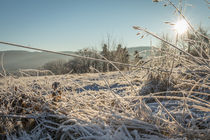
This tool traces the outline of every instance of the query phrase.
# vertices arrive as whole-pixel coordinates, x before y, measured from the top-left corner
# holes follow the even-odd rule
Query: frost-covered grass
[[[182,40],[183,42],[178,41],[174,44],[143,28],[134,26],[141,38],[145,35],[150,35],[164,42],[169,47],[166,52],[158,50],[154,50],[159,56],[152,55],[149,59],[142,62],[136,67],[127,71],[121,72],[85,74],[78,75],[74,74],[55,76],[41,76],[33,77],[27,74],[27,77],[16,78],[11,76],[6,76],[6,71],[3,66],[3,59],[1,64],[4,74],[0,74],[2,77],[0,80],[0,139],[6,139],[10,140],[21,139],[23,140],[38,139],[46,140],[51,139],[104,140],[128,140],[151,139],[155,140],[176,139],[210,139],[210,75],[209,36],[204,35],[196,31],[180,10],[169,0],[163,6],[169,5],[174,7],[179,16],[186,20],[191,30],[195,36],[195,40]],[[192,42],[190,47],[193,47],[198,54],[196,58],[188,51],[180,49],[180,46],[186,44],[190,45],[188,41]],[[32,48],[13,44],[15,46],[32,49]],[[11,45],[11,43],[0,42],[3,44]],[[153,0],[153,2],[161,2],[158,0]],[[27,73],[27,69],[21,73]],[[103,62],[108,59],[103,58]],[[33,49],[40,51],[42,49]],[[113,62],[108,62],[113,65]]]
[[[121,73],[117,72],[103,73],[81,74],[80,75],[74,74],[56,76],[24,77],[17,78],[11,77],[5,77],[0,80],[0,139],[77,139],[81,140],[86,139],[118,140],[159,139],[183,139],[187,138],[192,139],[205,139],[210,137],[210,73],[208,65],[201,65],[187,59],[186,56],[174,55],[175,56],[167,55],[148,59],[148,61],[137,68]]]

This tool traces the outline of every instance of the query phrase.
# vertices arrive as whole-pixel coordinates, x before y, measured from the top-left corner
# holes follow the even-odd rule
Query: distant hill
[[[56,60],[66,60],[72,59],[72,57],[64,56],[56,54],[49,53],[43,52],[34,52],[22,51],[16,50],[14,51],[0,51],[0,55],[1,57],[3,52],[4,54],[4,58],[3,56],[4,62],[4,66],[5,70],[10,72],[15,71],[19,69],[35,69],[44,65],[45,63]],[[64,52],[67,53],[74,53],[72,52]],[[2,69],[0,66],[0,71],[2,71]]]
[[[64,60],[69,61],[67,60],[72,59],[72,57],[64,56],[56,54],[49,53],[43,52],[31,52],[25,51],[16,50],[12,51],[0,51],[0,60],[3,52],[4,54],[4,58],[3,56],[4,62],[4,67],[6,71],[11,72],[18,71],[16,70],[23,69],[35,69],[40,67],[44,65],[45,63],[56,60]],[[146,50],[150,50],[150,47],[143,46],[145,47],[135,47],[127,48],[131,57],[132,60],[134,52],[136,50],[140,52]],[[141,54],[141,56],[145,58],[146,57],[150,54],[148,52],[146,53]],[[67,53],[71,54],[75,52],[67,51],[66,51],[63,53]],[[0,72],[2,72],[2,68],[0,66]]]
[[[152,49],[151,48],[150,46],[140,46],[136,47],[133,47],[127,48],[130,55],[131,60],[133,57],[134,52],[137,50],[140,54],[140,56],[142,56],[144,58],[148,57],[150,55],[150,51],[148,51]],[[143,53],[140,53],[141,52]]]

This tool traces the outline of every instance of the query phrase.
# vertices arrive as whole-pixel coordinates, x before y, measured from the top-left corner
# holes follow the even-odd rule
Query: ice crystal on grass
[[[148,73],[147,70],[141,70],[141,75],[138,73],[125,73],[125,75],[134,81],[138,82],[139,95],[133,95],[131,86],[127,82],[122,80],[122,76],[116,72],[106,74],[106,79],[109,83],[109,86],[99,74],[84,74],[79,77],[76,75],[71,75],[39,77],[24,77],[17,79],[10,77],[6,77],[2,79],[0,88],[1,92],[0,96],[1,104],[0,114],[1,132],[0,137],[4,139],[93,139],[164,139],[182,137],[190,137],[200,138],[208,136],[209,126],[209,101],[205,99],[209,98],[208,88],[209,82],[208,75],[197,75],[196,80],[193,75],[198,72],[191,69],[193,71],[186,71],[184,75],[192,75],[184,78],[173,78],[179,76],[176,72],[171,74],[172,79],[168,85],[168,76],[158,75],[154,71]],[[188,86],[182,86],[182,82],[187,81]],[[52,86],[55,82],[59,83],[59,87]],[[199,81],[202,77],[206,80]],[[59,96],[59,101],[54,98]],[[147,79],[143,78],[147,73]],[[53,92],[59,92],[55,96]],[[70,86],[72,90],[67,90]],[[122,88],[122,92],[118,93]]]

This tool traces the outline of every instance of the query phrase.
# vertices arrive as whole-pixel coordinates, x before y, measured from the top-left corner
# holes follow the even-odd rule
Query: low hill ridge
[[[63,60],[67,61],[70,59],[72,59],[72,57],[65,56],[61,55],[44,52],[32,52],[20,50],[10,50],[6,51],[0,51],[0,57],[4,53],[3,61],[5,70],[9,72],[18,71],[16,70],[23,69],[34,69],[38,68],[42,66],[46,63],[52,61],[59,60]],[[132,59],[135,49],[136,50],[140,52],[144,50],[148,50],[151,48],[147,46],[140,46],[138,47],[133,47],[127,48]],[[76,52],[68,51],[62,51],[63,53],[67,53],[71,54]],[[146,53],[141,55],[144,57],[148,55],[148,53]],[[1,71],[2,71],[1,67],[0,70]]]

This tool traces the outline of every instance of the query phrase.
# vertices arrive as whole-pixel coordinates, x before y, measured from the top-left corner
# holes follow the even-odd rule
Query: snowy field
[[[192,77],[193,72],[181,67],[173,68],[173,72],[169,77],[163,72],[161,73],[154,70],[137,69],[121,73],[120,72],[81,74],[73,74],[54,76],[33,76],[16,78],[7,76],[0,79],[0,139],[58,139],[99,140],[127,140],[150,139],[158,140],[171,139],[206,139],[210,138],[210,97],[209,70],[205,75],[205,69],[201,68],[204,75],[197,73],[197,77]],[[155,61],[144,65],[147,66],[155,65]],[[190,68],[195,72],[194,68]],[[158,68],[153,66],[152,68]]]

